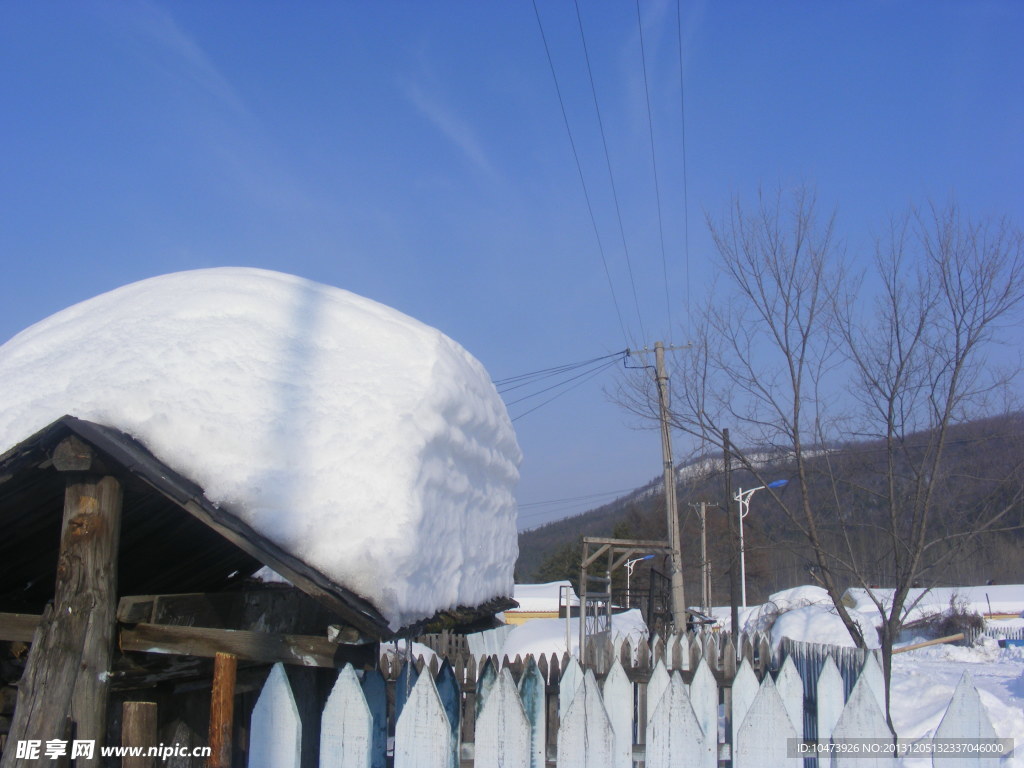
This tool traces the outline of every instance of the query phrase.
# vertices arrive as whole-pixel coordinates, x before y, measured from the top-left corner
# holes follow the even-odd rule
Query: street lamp
[[[745,553],[743,531],[743,520],[749,512],[750,500],[753,494],[758,491],[767,488],[775,489],[786,485],[789,481],[781,478],[766,485],[759,486],[745,491],[741,488],[734,498],[739,504],[739,542],[741,573],[741,594],[742,606],[746,608]]]
[[[628,610],[631,606],[630,599],[630,583],[631,575],[635,566],[638,562],[651,559],[656,556],[652,554],[629,560],[624,564],[626,569],[627,576],[626,593],[626,607]]]

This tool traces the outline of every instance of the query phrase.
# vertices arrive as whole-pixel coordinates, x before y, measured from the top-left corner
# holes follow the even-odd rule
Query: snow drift
[[[131,284],[61,311],[20,333],[0,348],[0,453],[66,414],[117,428],[138,439],[163,462],[202,486],[208,499],[238,515],[255,529],[336,582],[371,601],[395,628],[457,605],[473,606],[512,592],[517,545],[513,491],[521,455],[504,405],[480,363],[442,333],[387,307],[345,291],[287,275],[255,269],[221,268],[172,274]]]

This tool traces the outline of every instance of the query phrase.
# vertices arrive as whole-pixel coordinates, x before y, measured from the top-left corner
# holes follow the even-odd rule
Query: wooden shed
[[[0,767],[31,764],[16,758],[12,746],[19,740],[90,739],[102,744],[120,744],[124,701],[155,702],[159,709],[150,737],[169,743],[209,743],[215,750],[211,765],[245,765],[247,711],[273,662],[288,663],[294,689],[307,692],[299,707],[317,708],[342,664],[376,665],[379,642],[399,635],[410,636],[435,627],[485,627],[511,600],[446,612],[395,633],[372,604],[272,543],[225,507],[212,504],[196,484],[156,459],[143,445],[118,430],[65,415],[0,457]],[[265,564],[293,584],[262,585],[248,578]],[[75,765],[101,765],[98,757],[78,760]],[[313,743],[305,753],[313,760],[318,750]]]

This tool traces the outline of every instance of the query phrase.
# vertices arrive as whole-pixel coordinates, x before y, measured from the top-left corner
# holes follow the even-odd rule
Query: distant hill
[[[518,582],[578,577],[580,541],[584,535],[665,540],[667,526],[661,478],[594,510],[519,533]],[[957,510],[964,511],[994,494],[1020,498],[1024,474],[1024,414],[976,421],[953,428],[945,462],[955,479]],[[727,521],[723,510],[725,496],[722,455],[718,453],[677,466],[678,500],[682,516],[683,552],[687,589],[699,589],[699,523],[691,502],[718,502],[707,514],[709,558],[712,572],[712,602],[727,603],[729,548]],[[771,592],[810,582],[810,553],[789,520],[761,494],[757,497],[745,525],[748,600],[764,601]],[[1019,503],[1005,526],[1014,529],[984,537],[967,556],[960,557],[933,576],[939,584],[1024,583],[1024,504]],[[865,517],[863,540],[852,542],[858,551],[870,553],[873,543],[870,526],[873,509],[870,487],[877,479],[882,454],[880,442],[854,441],[841,445],[822,447],[817,461],[843,462],[846,482],[844,504]],[[793,466],[784,454],[753,451],[765,477],[790,478]],[[811,492],[816,504],[829,504],[829,493],[835,493],[823,474],[811,480]],[[733,491],[756,484],[751,474],[734,468],[732,480]],[[938,516],[938,525],[964,525],[960,518]],[[883,585],[888,578],[883,561],[875,577]],[[995,484],[994,477],[1011,479]]]

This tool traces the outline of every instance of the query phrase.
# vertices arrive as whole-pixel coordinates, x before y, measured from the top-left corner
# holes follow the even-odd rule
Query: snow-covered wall
[[[25,330],[0,348],[0,454],[65,414],[112,426],[136,437],[167,465],[201,485],[210,501],[228,507],[263,534],[342,585],[370,600],[395,628],[443,609],[512,594],[517,547],[514,496],[520,454],[505,407],[481,364],[446,335],[392,309],[345,291],[284,274],[252,269],[222,268],[172,274],[131,284],[69,308]]]

